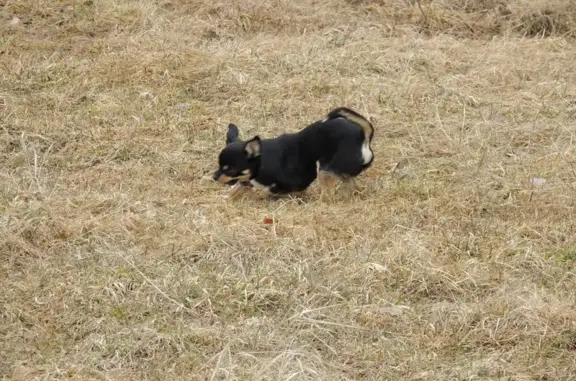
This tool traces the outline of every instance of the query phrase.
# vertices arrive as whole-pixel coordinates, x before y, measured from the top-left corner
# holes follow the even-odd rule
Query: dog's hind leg
[[[363,171],[363,161],[358,143],[346,141],[341,143],[336,153],[329,162],[325,163],[319,167],[320,171],[330,172],[333,176],[342,182],[342,187],[350,191],[352,194],[361,192],[363,190],[356,181],[356,177]]]
[[[343,184],[352,192],[352,194],[358,193],[362,191],[362,187],[358,184],[355,177],[346,177],[341,180],[343,180]]]
[[[339,180],[339,176],[331,172],[323,170],[320,170],[317,177],[320,187],[324,189],[331,189],[335,188],[336,184]]]
[[[352,196],[358,194],[362,192],[362,188],[360,186],[357,182],[355,176],[353,176],[342,174],[332,174],[339,182],[336,187],[333,188],[336,190],[342,190],[345,196]]]
[[[345,194],[355,195],[362,192],[362,187],[356,182],[356,176],[352,176],[345,174],[337,174],[331,171],[325,170],[319,170],[318,177],[319,183],[322,195],[333,197],[339,189],[343,189]]]
[[[320,189],[320,194],[323,199],[327,198],[331,199],[335,194],[336,189],[338,185],[339,180],[339,176],[329,171],[323,170],[319,170],[317,178]]]

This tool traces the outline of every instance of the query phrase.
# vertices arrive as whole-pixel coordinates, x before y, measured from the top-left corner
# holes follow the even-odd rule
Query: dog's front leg
[[[233,185],[229,191],[228,197],[232,200],[236,200],[238,199],[247,192],[252,190],[252,188],[242,184],[243,183],[239,182],[234,185]]]
[[[318,182],[320,189],[320,194],[321,198],[326,200],[331,199],[335,195],[335,191],[337,186],[338,180],[337,176],[330,172],[324,171],[319,171],[317,176]]]

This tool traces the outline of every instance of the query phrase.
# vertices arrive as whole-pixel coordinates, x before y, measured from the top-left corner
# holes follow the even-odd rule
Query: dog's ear
[[[245,143],[244,149],[248,158],[252,158],[257,157],[261,155],[261,140],[259,136],[258,135],[253,138]]]
[[[228,126],[228,129],[226,137],[226,143],[227,145],[236,141],[239,140],[239,131],[238,127],[234,124],[230,123]]]

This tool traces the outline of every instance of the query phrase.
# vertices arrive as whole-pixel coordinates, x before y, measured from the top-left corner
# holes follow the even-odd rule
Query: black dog
[[[345,181],[352,180],[370,166],[374,159],[374,154],[370,146],[374,133],[374,128],[368,120],[349,108],[341,107],[330,111],[325,119],[313,123],[297,133],[287,133],[271,139],[261,139],[258,135],[247,141],[242,141],[239,137],[239,129],[233,124],[229,124],[226,140],[226,145],[219,155],[219,167],[213,175],[213,180],[230,185],[239,183],[244,186],[254,186],[275,194],[281,194],[304,191],[317,178],[319,170],[337,177]]]

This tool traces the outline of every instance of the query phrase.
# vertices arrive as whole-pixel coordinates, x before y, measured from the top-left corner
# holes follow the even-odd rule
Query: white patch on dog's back
[[[365,164],[369,163],[372,159],[373,157],[373,153],[370,147],[370,143],[368,139],[365,139],[362,145],[361,150],[362,157],[363,159],[363,163]]]

